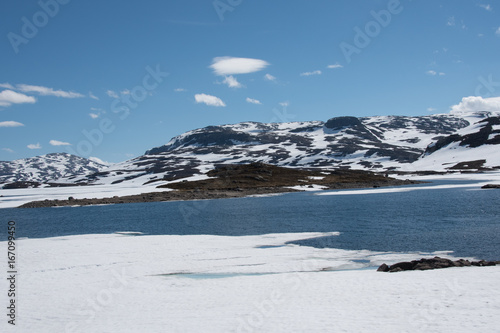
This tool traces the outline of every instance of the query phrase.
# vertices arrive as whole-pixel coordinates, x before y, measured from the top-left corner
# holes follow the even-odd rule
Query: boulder
[[[378,271],[387,272],[389,271],[389,267],[388,265],[384,263],[385,264],[383,264],[380,266],[379,267],[377,270]]]

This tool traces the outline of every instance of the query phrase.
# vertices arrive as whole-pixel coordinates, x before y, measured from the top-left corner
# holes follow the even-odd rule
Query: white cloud
[[[2,121],[4,122],[0,122],[0,127],[17,127],[24,126],[24,124],[14,121]]]
[[[430,112],[434,112],[437,110],[435,108],[431,107],[427,108],[427,111]]]
[[[343,66],[337,63],[336,64],[330,65],[327,66],[328,69],[334,69],[343,68]]]
[[[275,81],[277,78],[270,74],[265,74],[264,77],[265,80],[271,81]]]
[[[176,92],[186,92],[187,90],[183,88],[177,88],[173,90]]]
[[[69,143],[56,140],[50,140],[49,143],[53,146],[67,146],[72,144]]]
[[[287,107],[291,104],[287,101],[283,102],[278,103],[283,107]]]
[[[228,87],[233,88],[239,88],[243,87],[241,83],[237,81],[237,80],[234,76],[230,75],[231,76],[226,76],[223,82],[221,83],[228,85]]]
[[[91,92],[89,92],[89,97],[96,100],[98,100],[100,99]]]
[[[10,90],[5,90],[1,92],[0,93],[0,106],[5,106],[3,107],[9,106],[12,104],[32,103],[36,103],[36,98]]]
[[[43,96],[53,96],[67,98],[80,98],[85,96],[81,94],[74,92],[70,92],[59,90],[55,90],[51,88],[40,86],[21,84],[17,84],[16,87],[19,91],[27,93],[37,93]]]
[[[94,162],[104,165],[110,165],[113,163],[106,162],[96,157],[89,157],[88,159]]]
[[[453,16],[451,17],[449,17],[447,21],[447,26],[455,26],[455,17]]]
[[[38,143],[36,144],[31,144],[27,145],[27,148],[32,149],[40,149],[42,148],[40,144]]]
[[[437,72],[433,70],[430,70],[426,72],[427,75],[434,76],[438,75],[440,76],[444,76],[447,74],[443,72]]]
[[[120,92],[120,94],[125,95],[129,95],[131,93],[130,90],[126,89],[124,89],[124,90]]]
[[[114,98],[119,98],[118,94],[115,91],[111,90],[107,90],[106,93],[109,97]]]
[[[14,153],[14,150],[13,150],[9,148],[2,148],[2,150],[3,150],[10,153]]]
[[[93,113],[89,113],[89,116],[93,119],[95,119],[99,117],[99,114]]]
[[[484,98],[480,96],[469,96],[467,97],[463,97],[461,102],[459,104],[451,106],[451,112],[461,113],[463,112],[486,111],[500,111],[500,97]]]
[[[479,4],[479,8],[480,7],[488,11],[492,11],[492,8],[490,4]]]
[[[205,94],[197,94],[196,93],[195,98],[196,103],[203,103],[210,106],[223,107],[227,106],[226,105],[221,99],[215,96],[213,96]]]
[[[258,105],[262,104],[259,100],[250,98],[247,97],[246,100],[246,102],[253,104],[258,104]]]
[[[300,76],[305,76],[320,75],[322,74],[322,71],[318,70],[314,70],[316,71],[301,73]]]
[[[256,72],[262,70],[270,64],[264,60],[247,58],[227,57],[218,57],[213,59],[211,67],[216,75],[224,76],[236,74],[246,74]]]

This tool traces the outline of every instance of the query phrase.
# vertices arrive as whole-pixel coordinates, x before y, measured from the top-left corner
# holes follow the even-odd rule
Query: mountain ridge
[[[365,170],[381,173],[400,172],[437,171],[441,172],[467,170],[477,171],[500,168],[500,158],[498,152],[500,141],[500,112],[473,112],[415,116],[334,117],[326,121],[309,121],[282,123],[269,123],[249,122],[205,127],[188,131],[172,138],[166,144],[149,149],[144,154],[133,159],[105,167],[94,162],[93,166],[83,160],[80,169],[74,162],[72,168],[66,169],[66,173],[56,172],[41,178],[46,183],[48,178],[55,182],[75,184],[115,184],[130,182],[139,185],[154,182],[161,184],[194,177],[204,177],[207,172],[222,164],[245,164],[257,162],[286,167],[328,169],[342,169]],[[5,183],[5,171],[0,176],[0,183]],[[475,161],[485,161],[481,163],[468,163]],[[466,162],[468,168],[461,168]]]

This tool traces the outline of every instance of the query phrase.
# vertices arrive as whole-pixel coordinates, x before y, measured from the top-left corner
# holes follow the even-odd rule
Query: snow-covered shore
[[[336,332],[493,332],[500,327],[500,288],[500,267],[474,267],[392,273],[377,273],[374,268],[383,262],[390,263],[437,255],[451,257],[442,253],[414,253],[410,254],[313,248],[285,243],[294,240],[332,235],[336,233],[297,233],[234,237],[202,235],[190,236],[163,236],[87,235],[41,239],[26,239],[18,241],[18,315],[16,327],[10,327],[5,316],[0,325],[2,332]],[[7,279],[1,279],[0,290],[7,291]],[[6,242],[0,242],[0,248],[6,252]],[[7,272],[6,262],[2,261],[2,271]],[[3,291],[2,303],[6,304],[6,297]]]

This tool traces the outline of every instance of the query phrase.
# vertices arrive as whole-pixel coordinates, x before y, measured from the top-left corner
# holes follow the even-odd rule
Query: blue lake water
[[[417,190],[408,192],[327,196],[318,196],[311,193],[293,193],[271,197],[129,204],[103,206],[25,209],[0,209],[5,228],[0,228],[0,240],[6,240],[7,220],[15,220],[17,224],[17,236],[35,238],[98,233],[112,233],[118,231],[137,231],[153,235],[173,234],[177,235],[198,234],[228,235],[232,236],[274,233],[339,231],[341,235],[319,239],[297,242],[303,245],[357,250],[390,251],[404,252],[417,251],[428,252],[450,250],[457,256],[470,256],[482,259],[500,260],[500,191],[463,188],[447,189]]]

